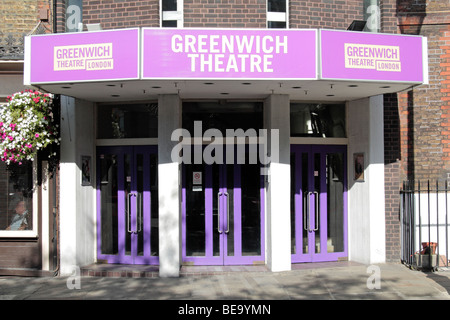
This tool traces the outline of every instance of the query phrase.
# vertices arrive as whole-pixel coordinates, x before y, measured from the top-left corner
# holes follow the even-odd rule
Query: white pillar
[[[383,123],[383,95],[377,96],[349,102],[348,115],[349,129],[349,155],[348,159],[349,185],[348,195],[349,199],[349,230],[348,234],[349,244],[349,258],[354,261],[369,264],[385,262],[385,216],[384,171],[384,146]],[[354,174],[353,157],[354,153],[364,153],[364,182],[354,182]]]
[[[268,132],[270,156],[269,173],[266,180],[266,241],[267,265],[271,271],[286,271],[291,269],[291,247],[290,204],[290,139],[290,103],[288,95],[281,95],[275,94],[270,96],[265,100],[264,113],[264,125]],[[278,130],[278,141],[274,138],[277,137],[271,134],[271,130]]]
[[[178,95],[163,95],[159,96],[158,105],[158,162],[159,226],[159,273],[161,277],[179,277],[181,261],[181,226],[180,163],[172,161],[171,156],[172,149],[177,142],[171,141],[172,132],[176,129],[181,128],[181,101]]]
[[[60,183],[60,209],[59,220],[60,226],[59,230],[60,238],[60,275],[69,275],[73,273],[75,267],[80,267],[95,262],[96,256],[96,220],[95,189],[94,180],[90,186],[81,186],[81,155],[91,156],[91,177],[96,177],[93,170],[95,145],[94,124],[94,109],[92,103],[75,99],[67,96],[61,96],[61,140]]]

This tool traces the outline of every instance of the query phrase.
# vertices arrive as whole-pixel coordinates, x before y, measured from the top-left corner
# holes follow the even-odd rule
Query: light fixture
[[[363,31],[366,25],[366,21],[362,20],[353,20],[349,27],[348,26],[347,30],[354,31]]]

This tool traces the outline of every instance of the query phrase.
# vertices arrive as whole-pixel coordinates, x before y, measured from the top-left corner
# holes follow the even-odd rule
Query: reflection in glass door
[[[157,146],[131,146],[129,147],[98,147],[97,152],[97,193],[98,259],[107,261],[111,263],[140,264],[158,264],[158,218],[157,167]]]
[[[331,146],[291,145],[291,246],[292,262],[334,261],[347,256],[347,193],[346,146]]]
[[[182,212],[183,262],[198,265],[244,265],[264,262],[264,201],[264,194],[263,183],[259,164],[250,164],[246,156],[246,162],[241,164],[183,164]]]

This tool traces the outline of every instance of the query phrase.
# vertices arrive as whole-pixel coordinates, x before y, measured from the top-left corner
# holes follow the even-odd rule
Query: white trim
[[[429,74],[428,55],[428,44],[427,37],[423,37],[422,40],[422,53],[423,73],[423,78],[422,80],[423,84],[429,84]]]
[[[49,225],[49,179],[42,179],[41,194],[41,205],[42,213],[41,217],[42,223],[41,232],[42,254],[41,258],[42,264],[42,270],[50,271],[49,258],[50,251],[49,250],[50,246],[49,239],[50,234]],[[48,177],[48,162],[43,160],[42,165],[42,177]]]
[[[285,22],[287,21],[287,13],[285,12],[267,12],[267,19],[268,21]]]
[[[158,138],[127,138],[123,139],[97,139],[96,142],[96,146],[115,146],[136,145],[158,145]]]
[[[25,86],[31,85],[31,38],[30,36],[26,36],[25,38],[24,36],[24,54],[23,83]]]
[[[321,145],[347,145],[348,143],[348,138],[330,138],[310,137],[290,137],[290,143],[293,144]]]

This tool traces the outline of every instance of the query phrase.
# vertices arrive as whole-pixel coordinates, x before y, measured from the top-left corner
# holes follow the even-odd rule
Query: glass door
[[[158,264],[158,231],[157,146],[130,146],[128,147],[98,147],[97,152],[97,207],[98,229],[98,260],[105,260],[110,263],[139,264]]]
[[[240,265],[264,262],[263,254],[264,250],[264,218],[264,198],[263,181],[261,177],[259,164],[250,164],[247,156],[245,162],[241,164],[183,164],[183,184],[182,193],[183,209],[182,232],[183,242],[182,247],[184,263],[199,265]]]
[[[291,230],[292,240],[291,244],[292,262],[334,261],[347,256],[347,171],[346,146],[291,145]]]

